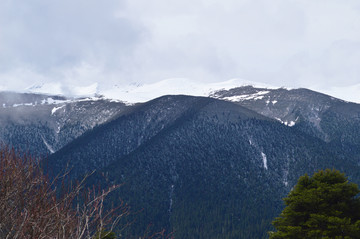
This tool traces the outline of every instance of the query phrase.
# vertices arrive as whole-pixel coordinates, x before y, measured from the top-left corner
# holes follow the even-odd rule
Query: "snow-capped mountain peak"
[[[164,95],[181,95],[204,96],[208,96],[217,91],[222,90],[228,90],[232,88],[248,85],[252,85],[260,87],[278,88],[275,87],[258,83],[246,81],[241,79],[235,79],[219,82],[214,82],[210,83],[190,80],[185,78],[173,78],[151,83],[135,83],[119,85],[119,84],[113,87],[100,89],[99,93],[107,98],[120,100],[124,102],[132,103],[145,102]]]
[[[171,78],[156,82],[148,83],[144,83],[134,82],[126,84],[117,84],[109,86],[96,82],[88,85],[82,86],[75,85],[67,86],[62,85],[59,83],[45,83],[35,84],[25,89],[25,92],[55,95],[61,95],[69,97],[91,97],[101,95],[109,99],[118,100],[132,104],[133,103],[145,102],[164,95],[177,95],[208,96],[220,90],[226,90],[247,85],[270,88],[279,88],[274,86],[266,85],[261,83],[253,82],[241,79],[232,79],[220,82],[205,82],[192,80],[185,78]]]

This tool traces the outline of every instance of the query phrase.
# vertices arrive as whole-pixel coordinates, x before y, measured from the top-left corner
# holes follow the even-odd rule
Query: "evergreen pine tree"
[[[300,177],[297,184],[285,199],[284,199],[286,206],[282,213],[272,223],[278,231],[269,233],[271,239],[280,238],[293,238],[291,239],[304,238],[360,238],[360,199],[355,196],[360,192],[357,185],[348,181],[344,174],[336,170],[325,169],[315,173],[311,178],[307,175]]]

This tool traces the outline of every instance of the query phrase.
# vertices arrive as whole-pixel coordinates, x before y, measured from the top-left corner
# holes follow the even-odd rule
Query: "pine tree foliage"
[[[284,200],[286,207],[280,215],[272,222],[278,232],[270,232],[270,239],[285,238],[356,238],[360,238],[360,199],[356,196],[360,191],[357,185],[348,181],[344,174],[336,170],[327,169],[316,172],[311,178],[306,174],[300,178],[297,184],[294,188]]]

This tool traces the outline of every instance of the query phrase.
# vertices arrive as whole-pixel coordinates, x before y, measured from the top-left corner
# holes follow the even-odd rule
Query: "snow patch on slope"
[[[43,136],[42,138],[43,142],[47,148],[50,152],[50,153],[54,153],[55,151],[56,150],[52,150],[54,149],[48,144],[44,138]]]
[[[264,168],[267,170],[268,169],[267,162],[267,157],[265,153],[261,152],[263,163]]]
[[[47,98],[42,100],[41,104],[58,104],[71,102],[71,100],[57,100],[50,97]]]
[[[275,117],[275,119],[279,121],[281,123],[287,126],[291,127],[295,126],[298,119],[298,118],[294,121],[290,120],[292,121],[283,121],[282,119],[278,118]]]
[[[228,97],[224,97],[223,99],[234,102],[237,102],[247,100],[258,100],[263,99],[266,94],[270,93],[270,91],[260,91],[258,92],[253,94],[245,95],[240,95]]]
[[[249,144],[254,147],[254,148],[260,152],[262,159],[262,164],[264,168],[264,169],[268,170],[267,160],[267,156],[266,155],[263,151],[263,149],[262,149],[254,142],[253,141],[250,137],[248,140],[249,140]]]
[[[59,107],[54,107],[51,112],[51,115],[54,115],[55,112],[60,109],[64,107],[66,105],[63,105]]]
[[[296,124],[295,121],[291,121],[289,122],[284,122],[284,124],[290,127],[292,127]]]
[[[31,103],[22,103],[20,104],[13,104],[12,107],[27,106],[35,106],[35,104]],[[4,109],[5,108],[5,104],[3,104]]]

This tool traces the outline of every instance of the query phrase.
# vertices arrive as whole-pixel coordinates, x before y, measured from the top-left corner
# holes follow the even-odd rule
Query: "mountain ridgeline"
[[[265,89],[250,87],[241,87],[226,91],[218,91],[207,97],[199,97],[179,95],[161,97],[145,103],[128,106],[120,102],[112,102],[104,99],[98,100],[67,101],[59,105],[42,104],[29,106],[23,104],[22,117],[13,116],[17,109],[3,107],[2,120],[9,119],[2,126],[0,136],[4,143],[10,143],[16,147],[21,147],[25,141],[35,151],[39,146],[39,152],[51,154],[44,162],[50,173],[57,174],[70,168],[70,178],[78,179],[95,170],[87,183],[104,185],[123,184],[121,188],[110,197],[111,203],[119,203],[118,197],[130,205],[136,214],[128,219],[135,222],[122,233],[129,237],[139,235],[150,225],[154,232],[163,229],[174,232],[175,238],[267,238],[267,231],[271,229],[271,221],[283,208],[282,198],[286,196],[301,175],[325,168],[336,168],[346,173],[353,182],[360,183],[360,105],[346,102],[310,90]],[[12,137],[2,133],[18,130],[26,133],[26,137]],[[62,134],[56,130],[59,122],[64,122],[60,129],[70,128]],[[52,146],[54,154],[45,150]],[[19,130],[26,126],[28,131]],[[94,117],[89,120],[88,115]]]
[[[72,99],[60,96],[55,96],[35,94],[24,94],[8,92],[0,92],[0,142],[37,156],[43,156],[53,153],[85,132],[99,124],[102,124],[127,108],[124,103],[105,100],[101,98],[87,99]]]

